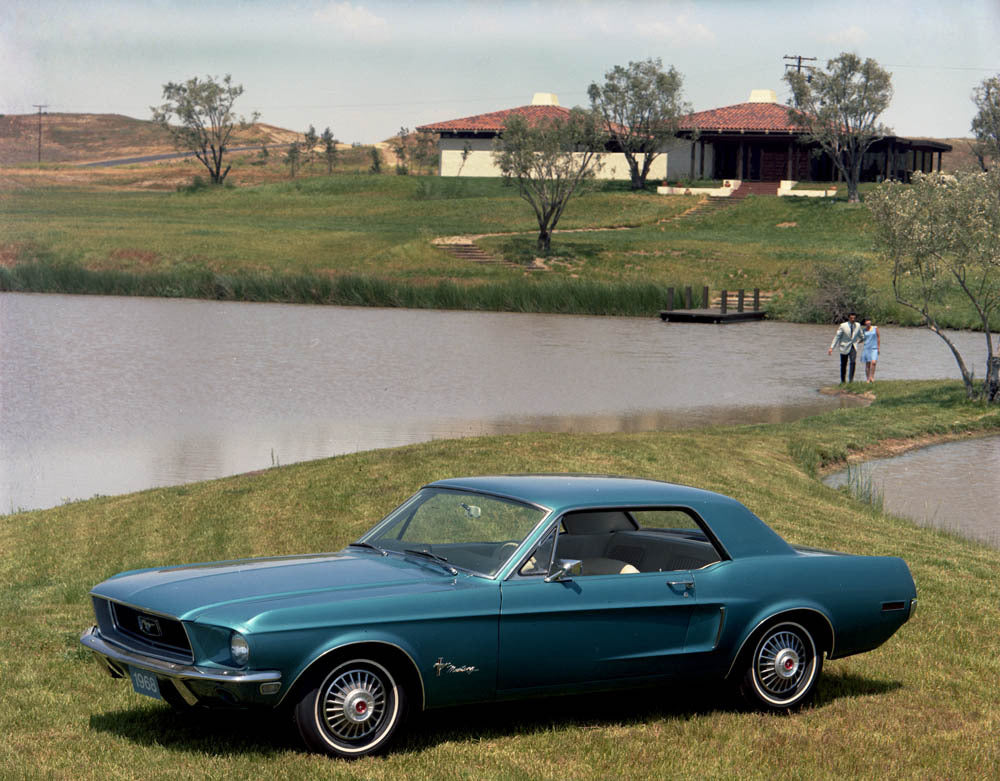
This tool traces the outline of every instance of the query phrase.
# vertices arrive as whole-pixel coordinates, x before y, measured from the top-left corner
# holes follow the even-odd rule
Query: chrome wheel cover
[[[360,666],[336,672],[323,688],[318,703],[322,724],[334,740],[355,743],[372,736],[385,721],[387,705],[387,693],[382,679],[370,670]]]
[[[796,625],[785,624],[767,633],[758,644],[754,659],[753,680],[760,694],[768,701],[777,705],[784,705],[793,701],[809,687],[815,674],[815,649],[808,633]]]

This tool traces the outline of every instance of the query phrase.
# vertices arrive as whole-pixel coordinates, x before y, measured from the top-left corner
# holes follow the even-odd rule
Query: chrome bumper
[[[272,670],[252,671],[228,670],[180,664],[140,654],[108,641],[101,635],[97,626],[92,626],[79,637],[81,644],[96,655],[113,677],[128,677],[128,666],[148,671],[171,681],[187,703],[194,706],[201,698],[197,691],[204,692],[213,688],[221,688],[231,693],[243,695],[236,698],[243,701],[258,701],[270,699],[259,690],[260,684],[270,684],[271,694],[280,690],[281,672]]]

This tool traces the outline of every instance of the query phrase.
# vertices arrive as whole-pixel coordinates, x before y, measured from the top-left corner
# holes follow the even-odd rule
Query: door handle
[[[693,580],[677,580],[675,581],[667,581],[667,585],[672,589],[679,587],[683,587],[684,591],[684,596],[688,596],[688,592],[694,589],[695,584]]]

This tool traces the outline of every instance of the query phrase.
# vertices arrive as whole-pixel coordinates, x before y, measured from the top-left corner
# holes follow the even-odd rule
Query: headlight
[[[230,651],[232,659],[237,666],[245,666],[249,659],[250,651],[248,642],[239,632],[233,632],[230,639]]]

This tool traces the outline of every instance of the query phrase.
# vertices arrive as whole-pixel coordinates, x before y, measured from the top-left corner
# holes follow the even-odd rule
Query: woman
[[[880,336],[878,328],[873,326],[871,318],[865,318],[863,321],[863,345],[862,360],[865,364],[866,376],[866,380],[869,384],[874,382],[875,375],[880,346]]]

